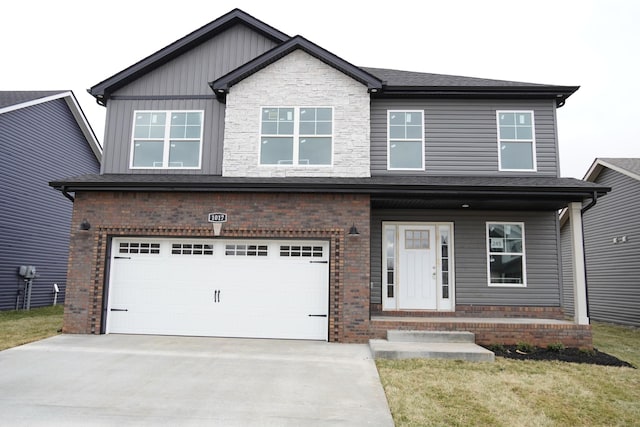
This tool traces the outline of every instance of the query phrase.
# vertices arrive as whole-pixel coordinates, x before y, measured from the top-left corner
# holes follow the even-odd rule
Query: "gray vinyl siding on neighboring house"
[[[583,218],[586,259],[589,312],[590,317],[595,320],[640,326],[640,181],[634,179],[605,167],[596,179],[597,183],[612,187],[612,192],[597,201],[596,205],[585,213]],[[612,238],[627,236],[627,242],[614,244]]]
[[[224,126],[224,105],[217,101],[208,83],[218,78],[275,46],[274,42],[243,25],[236,25],[116,91],[108,102],[102,173],[156,173],[209,174],[220,175],[222,168],[222,149]],[[202,168],[197,170],[159,169],[129,169],[130,161],[133,110],[159,110],[182,109],[205,109],[204,123]],[[165,99],[143,100],[135,97],[156,97]],[[178,97],[182,99],[169,99]]]
[[[38,276],[34,279],[31,303],[32,307],[51,305],[53,301],[53,284],[57,282],[62,292],[65,288],[72,203],[59,192],[48,186],[49,181],[87,173],[97,173],[100,166],[63,98],[0,114],[0,182],[2,186],[0,197],[0,309],[15,309],[18,286],[22,281],[17,273],[20,265],[36,265]],[[58,303],[64,303],[64,292],[60,293]]]
[[[428,210],[389,210],[372,210],[371,237],[371,276],[372,280],[371,297],[372,303],[381,303],[381,234],[383,221],[427,222],[454,222],[454,248],[456,303],[464,305],[509,305],[532,306],[560,306],[560,271],[557,238],[557,220],[555,212],[517,212],[460,210],[456,211]],[[527,287],[489,287],[487,283],[486,221],[512,222],[524,222],[525,232],[525,248],[527,275]]]
[[[558,176],[556,116],[554,101],[548,100],[515,101],[509,100],[405,100],[373,99],[371,103],[371,175],[396,174],[404,173],[400,171],[387,171],[387,110],[424,110],[425,148],[425,175],[478,175],[503,174],[522,175],[524,172],[499,172],[496,114],[497,110],[534,110],[535,138],[537,157],[537,174],[542,175]],[[412,175],[417,173],[411,170]]]

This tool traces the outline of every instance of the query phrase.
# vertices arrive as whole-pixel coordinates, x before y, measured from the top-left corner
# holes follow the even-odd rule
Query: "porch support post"
[[[572,261],[573,281],[574,309],[574,322],[580,325],[589,325],[589,320],[587,313],[587,298],[586,283],[585,262],[583,238],[583,234],[582,213],[581,214],[582,204],[579,202],[571,202],[568,207],[570,216],[569,221],[569,225],[571,229]]]

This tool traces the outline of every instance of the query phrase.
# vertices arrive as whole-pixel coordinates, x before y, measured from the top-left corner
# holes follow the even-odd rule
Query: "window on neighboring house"
[[[260,165],[297,165],[301,166],[314,165],[332,165],[333,110],[329,107],[262,107],[261,116]]]
[[[524,223],[511,223],[493,222],[487,224],[487,241],[489,285],[518,286],[526,286],[526,270],[524,240]]]
[[[502,171],[536,171],[535,144],[534,115],[532,111],[497,111],[498,133],[498,145],[499,169]]]
[[[175,168],[196,169],[201,167],[202,131],[203,111],[135,111],[134,116],[131,168]]]
[[[407,170],[424,170],[424,128],[423,111],[388,111],[388,169]]]

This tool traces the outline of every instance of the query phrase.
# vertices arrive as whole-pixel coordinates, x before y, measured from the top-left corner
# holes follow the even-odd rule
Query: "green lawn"
[[[621,426],[640,425],[640,370],[560,362],[519,361],[497,358],[495,363],[477,363],[435,360],[376,361],[380,375],[396,425],[401,426],[578,426]],[[593,326],[594,345],[597,349],[627,361],[636,366],[640,366],[640,329],[599,324]]]
[[[63,314],[63,305],[52,306],[28,310],[10,311],[0,311],[0,350],[2,350],[45,338],[58,334],[62,328]]]

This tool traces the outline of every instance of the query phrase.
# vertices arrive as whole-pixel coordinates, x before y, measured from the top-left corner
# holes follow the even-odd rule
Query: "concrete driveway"
[[[122,335],[61,335],[0,352],[0,414],[3,425],[187,425],[259,426],[305,425],[392,426],[393,422],[368,346],[320,342]]]

